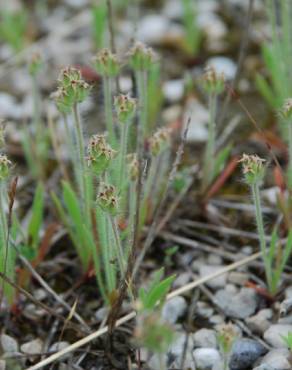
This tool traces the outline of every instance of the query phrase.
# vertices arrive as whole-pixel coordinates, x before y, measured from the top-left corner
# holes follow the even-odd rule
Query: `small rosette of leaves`
[[[169,147],[170,143],[170,133],[171,133],[170,129],[166,128],[160,128],[149,140],[149,147],[150,151],[153,156],[157,156],[167,148]]]
[[[119,62],[117,56],[110,51],[110,50],[105,48],[100,51],[93,59],[93,64],[96,70],[100,75],[108,77],[113,77],[118,75],[120,68]]]
[[[65,113],[69,113],[72,109],[74,105],[81,102],[85,100],[88,95],[90,91],[90,85],[83,80],[82,79],[80,71],[76,68],[68,67],[62,71],[58,80],[59,84],[57,91],[52,95],[60,112]]]
[[[9,175],[10,170],[12,163],[7,157],[6,155],[0,154],[0,181],[2,181],[6,179]]]
[[[136,99],[134,99],[126,95],[122,94],[116,97],[115,98],[114,103],[118,118],[119,122],[124,123],[129,122],[133,117],[135,113],[136,109]]]
[[[233,344],[238,334],[235,329],[235,327],[231,324],[223,324],[219,326],[218,325],[217,334],[217,338],[220,348],[220,349],[223,354],[227,354],[230,353]]]
[[[253,185],[260,182],[263,178],[265,173],[265,168],[264,164],[265,160],[261,158],[256,155],[251,155],[243,154],[242,158],[238,161],[242,163],[242,167],[245,180],[248,185]]]
[[[108,184],[102,183],[101,183],[99,191],[97,198],[97,202],[104,212],[107,213],[112,216],[116,216],[118,212],[119,208],[119,198],[117,194],[117,192],[114,186]]]
[[[154,53],[152,49],[147,47],[143,44],[139,42],[137,42],[130,51],[129,54],[129,60],[130,64],[135,70],[142,71],[149,70],[153,64],[155,60]]]
[[[217,95],[223,92],[224,88],[225,79],[223,73],[217,73],[215,69],[211,66],[207,66],[205,70],[204,74],[202,78],[202,86],[206,93],[211,94],[215,94]]]
[[[109,144],[105,141],[105,135],[93,135],[90,140],[87,151],[88,151],[88,155],[87,159],[88,165],[93,171],[97,175],[102,174],[109,166],[111,162],[116,156],[117,152],[111,148]]]

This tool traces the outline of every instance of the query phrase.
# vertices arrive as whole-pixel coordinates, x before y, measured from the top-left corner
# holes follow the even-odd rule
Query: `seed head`
[[[130,95],[124,95],[120,94],[122,95],[116,96],[114,102],[115,108],[117,112],[119,122],[124,123],[128,122],[134,115],[136,110],[136,100],[128,96]]]
[[[80,71],[78,69],[71,67],[67,67],[61,71],[60,75],[58,79],[59,85],[57,91],[51,95],[55,101],[58,108],[62,113],[68,113],[71,111],[74,104],[79,103],[85,100],[89,93],[90,89],[90,85],[88,84],[82,79]]]
[[[137,42],[132,48],[129,53],[130,61],[131,66],[136,70],[140,70],[141,71],[145,70],[149,70],[152,64],[154,63],[155,59],[154,53],[152,49],[147,47],[143,44],[139,42]]]
[[[37,75],[40,70],[41,69],[43,65],[43,61],[41,55],[38,53],[34,53],[32,56],[28,66],[29,70],[29,73],[33,76]]]
[[[93,62],[94,66],[98,73],[99,73],[103,76],[112,77],[118,75],[120,68],[120,66],[116,55],[112,53],[109,49],[103,49],[93,58]]]
[[[234,325],[230,324],[223,324],[218,327],[217,336],[219,344],[223,353],[228,354],[226,353],[230,353],[231,348],[238,334],[235,329]]]
[[[99,192],[97,197],[97,201],[98,205],[102,208],[104,212],[108,213],[114,216],[118,213],[119,203],[119,198],[116,191],[115,187],[111,185],[103,183],[101,183],[100,186]]]
[[[10,168],[12,164],[12,162],[8,159],[6,155],[0,154],[0,181],[2,181],[6,179],[8,177]]]
[[[281,114],[283,118],[287,119],[291,119],[292,117],[292,98],[287,98],[289,99],[286,99],[281,110],[280,109],[280,114]]]
[[[204,74],[202,78],[202,85],[205,91],[209,94],[220,94],[224,89],[224,83],[225,79],[223,73],[218,74],[212,66],[206,66]]]
[[[107,143],[105,139],[105,135],[93,135],[90,140],[88,146],[87,153],[88,151],[87,163],[88,161],[88,166],[92,168],[95,174],[98,175],[104,172],[109,166],[111,162],[116,156],[117,152],[110,147]]]
[[[149,143],[150,151],[153,156],[157,156],[158,155],[169,146],[170,140],[170,134],[171,130],[167,128],[161,128],[149,139]]]
[[[251,155],[243,154],[241,159],[238,161],[243,164],[242,165],[244,177],[247,184],[252,185],[256,183],[261,181],[263,179],[265,171],[265,167],[264,164],[265,160],[261,158],[256,155]]]

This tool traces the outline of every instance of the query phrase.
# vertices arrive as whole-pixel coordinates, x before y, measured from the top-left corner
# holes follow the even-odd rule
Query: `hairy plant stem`
[[[271,264],[270,266],[267,250],[266,239],[262,214],[260,198],[259,186],[257,182],[255,182],[255,183],[251,185],[251,189],[254,203],[255,207],[255,215],[260,245],[264,263],[267,282],[269,289],[271,289],[272,285],[272,277]]]
[[[120,275],[122,279],[125,277],[126,268],[125,266],[124,255],[121,241],[117,222],[116,217],[112,216],[109,216],[109,220],[111,224],[115,241],[116,251],[116,255],[118,262],[120,271]]]
[[[139,119],[138,134],[137,146],[139,151],[139,147],[141,144],[144,145],[144,139],[148,132],[147,111],[148,104],[147,93],[147,73],[146,69],[141,71],[137,71],[136,75],[138,94],[138,98],[140,109]]]
[[[292,122],[288,122],[288,149],[289,153],[288,174],[288,185],[290,192],[292,189]]]
[[[86,217],[89,222],[90,218],[90,201],[88,191],[88,186],[86,178],[86,165],[84,153],[84,141],[83,137],[82,126],[77,103],[73,104],[73,114],[75,123],[76,141],[77,150],[79,158],[78,157],[79,165],[79,172],[78,176],[79,180],[80,195],[84,198],[84,208]]]
[[[7,237],[7,222],[5,212],[5,199],[6,185],[5,181],[0,181],[0,224],[1,230],[0,228],[1,233],[0,242],[1,242],[0,246],[0,250],[5,247],[5,245]]]
[[[216,126],[215,122],[216,116],[216,111],[217,95],[212,92],[209,96],[209,112],[208,135],[208,139],[206,147],[203,168],[203,180],[202,184],[203,186],[203,190],[207,189],[213,179],[214,175],[215,147]]]
[[[119,167],[119,172],[118,183],[121,191],[124,193],[124,186],[125,172],[126,158],[127,152],[128,136],[129,126],[130,122],[128,120],[127,122],[122,124],[120,146]]]
[[[112,110],[112,96],[111,81],[110,77],[106,76],[103,79],[104,98],[105,104],[105,110],[106,128],[109,134],[109,141],[112,147],[113,146],[116,150],[116,137],[114,129],[113,115]]]

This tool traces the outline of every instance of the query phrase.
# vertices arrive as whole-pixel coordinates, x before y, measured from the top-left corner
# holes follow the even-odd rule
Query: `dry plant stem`
[[[146,253],[151,245],[157,233],[159,225],[159,218],[161,211],[165,205],[167,198],[168,192],[171,185],[175,178],[179,164],[181,163],[182,158],[188,130],[189,129],[190,119],[188,121],[182,137],[181,143],[177,151],[175,160],[171,169],[166,186],[159,205],[158,206],[153,217],[153,220],[148,232],[147,237],[144,243],[142,250],[139,255],[136,261],[135,265],[133,269],[131,280],[134,281],[137,273],[144,258]]]
[[[260,245],[264,263],[265,267],[265,271],[267,282],[270,289],[272,282],[271,278],[272,276],[271,269],[268,257],[267,250],[265,235],[263,220],[261,208],[260,197],[259,187],[258,183],[255,183],[251,185],[252,194],[255,206],[255,214],[257,226],[259,237]]]
[[[16,290],[23,294],[23,295],[37,306],[41,307],[43,309],[51,315],[57,318],[61,321],[66,322],[68,326],[77,332],[81,334],[88,333],[88,330],[83,330],[75,324],[68,321],[66,318],[59,314],[48,306],[36,299],[28,292],[26,290],[15,283],[9,278],[4,274],[1,271],[0,274],[1,279],[11,286]]]
[[[18,254],[21,261],[30,272],[33,276],[38,282],[47,292],[53,296],[55,300],[68,310],[69,314],[72,310],[72,307],[68,304],[50,287],[43,279],[33,267],[27,259],[21,255],[17,246],[13,243],[12,244],[15,248]],[[79,314],[75,311],[73,315],[80,324],[85,328],[87,332],[91,332],[89,327]]]
[[[219,270],[214,273],[189,283],[182,287],[174,291],[167,295],[167,300],[182,294],[186,293],[195,288],[225,273],[229,272],[249,263],[255,260],[261,256],[261,252],[258,252],[241,260],[231,264]],[[108,332],[109,328],[106,326],[100,330],[99,330],[76,342],[64,349],[56,353],[41,361],[37,364],[30,367],[25,370],[36,370],[40,369],[44,366],[49,364],[55,361],[64,355],[73,351],[81,347],[104,334]],[[116,321],[116,327],[120,326],[134,318],[135,318],[137,312],[133,311]]]

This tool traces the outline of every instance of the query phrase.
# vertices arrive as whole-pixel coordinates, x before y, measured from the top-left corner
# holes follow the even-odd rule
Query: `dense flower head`
[[[211,66],[207,66],[203,75],[202,80],[202,85],[206,92],[212,94],[220,94],[224,89],[224,84],[225,78],[223,73],[217,73],[215,69]]]
[[[291,119],[292,117],[292,98],[287,98],[289,99],[286,99],[283,105],[281,111],[280,109],[280,114],[281,114],[283,118],[287,119]]]
[[[71,67],[67,67],[61,71],[60,75],[58,79],[59,84],[58,88],[56,92],[52,94],[58,108],[62,113],[68,113],[71,111],[74,104],[79,103],[85,100],[89,93],[90,89],[90,85],[83,80],[82,81],[81,73],[78,69]]]
[[[149,146],[151,154],[155,156],[159,155],[159,154],[169,146],[170,140],[170,134],[171,130],[168,128],[162,128],[155,132],[154,134],[149,140]]]
[[[8,177],[10,168],[12,164],[12,162],[8,159],[6,155],[2,154],[0,154],[0,181],[4,180]]]
[[[265,167],[264,164],[265,160],[261,158],[256,155],[251,155],[243,154],[241,159],[238,161],[242,163],[243,171],[243,172],[246,182],[250,185],[252,185],[262,180],[264,176],[265,171]]]
[[[128,168],[130,179],[133,181],[137,180],[139,172],[139,167],[138,163],[137,154],[136,153],[132,153],[127,155]]]
[[[111,162],[116,156],[117,152],[111,148],[109,144],[107,144],[105,135],[93,135],[90,139],[87,150],[88,154],[87,160],[88,166],[92,168],[96,175],[103,173],[107,169]]]
[[[98,205],[102,208],[104,212],[108,213],[114,216],[118,213],[119,203],[119,198],[116,191],[115,186],[104,183],[101,183],[97,197],[97,201]]]
[[[106,49],[102,49],[93,59],[93,62],[94,66],[98,73],[99,73],[103,76],[112,77],[118,75],[120,68],[119,62],[117,56],[110,51],[111,50],[104,48]]]
[[[136,99],[131,98],[129,95],[125,95],[121,94],[122,95],[116,96],[114,101],[115,109],[116,109],[119,122],[124,123],[128,122],[134,115],[136,110]]]
[[[235,340],[238,335],[238,334],[233,324],[223,324],[217,327],[217,336],[219,344],[223,353],[229,353]]]
[[[149,70],[155,60],[155,56],[153,50],[150,48],[146,47],[143,43],[137,42],[132,48],[129,53],[130,61],[131,66],[136,70],[140,70],[141,71],[145,70]]]
[[[34,53],[31,58],[29,62],[28,69],[29,69],[29,73],[33,76],[35,76],[39,71],[42,68],[43,62],[41,55],[38,53]]]

